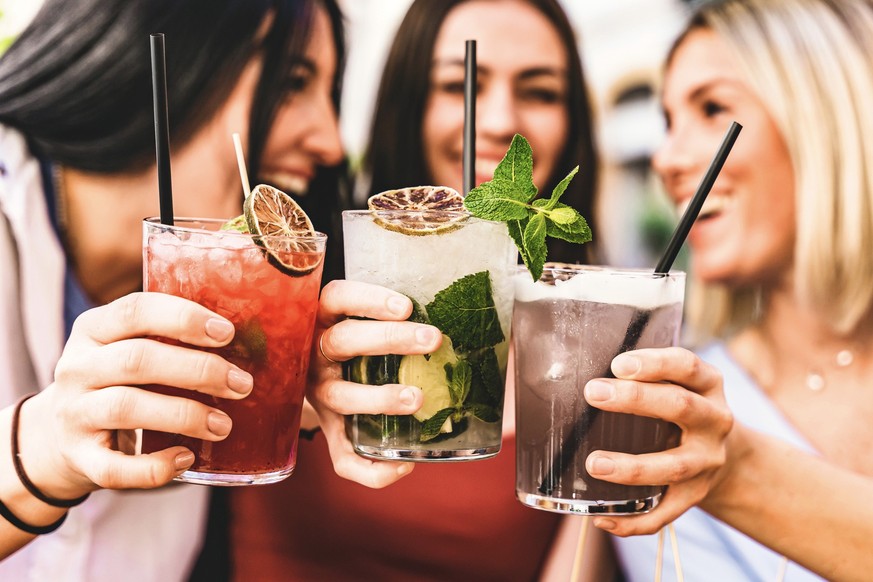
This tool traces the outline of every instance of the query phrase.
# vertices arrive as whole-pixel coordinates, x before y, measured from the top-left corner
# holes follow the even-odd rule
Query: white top
[[[685,579],[691,581],[704,580],[708,582],[776,582],[784,561],[783,557],[745,535],[717,520],[695,506],[674,522],[680,558]],[[723,343],[715,343],[698,352],[700,357],[720,370],[723,374],[726,399],[736,421],[758,431],[778,438],[808,453],[818,454],[811,445],[783,415],[762,391],[732,358]],[[625,538],[612,538],[628,582],[654,580],[658,535]],[[784,582],[809,582],[823,579],[792,562],[787,567]],[[663,580],[675,580],[675,568],[669,536],[665,536],[663,552]],[[780,503],[780,492],[773,492],[773,503]]]
[[[167,582],[186,580],[201,545],[207,510],[208,489],[200,486],[174,484],[159,491],[97,491],[81,506],[71,509],[67,520],[56,532],[40,537],[0,563],[0,581],[100,582],[104,581]],[[38,161],[31,156],[20,133],[0,125],[0,407],[6,407],[25,394],[49,386],[63,346],[63,287],[65,260],[48,216]]]

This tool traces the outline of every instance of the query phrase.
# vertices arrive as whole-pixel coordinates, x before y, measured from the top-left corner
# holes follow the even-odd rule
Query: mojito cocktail
[[[347,279],[382,285],[409,296],[415,304],[411,320],[434,325],[443,332],[442,346],[430,355],[392,355],[359,357],[345,363],[345,376],[352,381],[374,385],[393,383],[419,386],[425,395],[421,410],[408,416],[356,415],[347,417],[347,428],[357,452],[368,457],[432,461],[486,458],[497,454],[501,444],[504,389],[513,296],[512,276],[515,272],[518,254],[505,224],[478,219],[463,211],[368,210],[343,212],[345,267]]]
[[[214,442],[154,431],[143,431],[142,451],[151,452],[181,444],[194,452],[197,460],[178,480],[198,483],[234,485],[276,482],[288,476],[294,470],[298,434],[319,293],[326,238],[324,234],[296,238],[291,245],[281,237],[270,237],[272,257],[258,244],[253,235],[219,230],[224,221],[204,219],[176,219],[175,226],[165,226],[152,219],[144,222],[144,291],[167,293],[189,299],[231,320],[237,332],[229,345],[212,351],[254,376],[254,387],[250,395],[240,401],[228,400],[170,387],[149,387],[166,394],[195,399],[225,411],[233,421],[232,431],[224,441]],[[273,264],[277,258],[293,272],[282,271]]]
[[[655,275],[650,271],[606,269],[566,265],[547,267],[536,283],[525,269],[516,276],[516,296],[513,320],[513,339],[517,404],[517,496],[522,503],[537,508],[567,513],[627,514],[645,512],[657,505],[664,487],[623,485],[592,478],[584,468],[587,456],[596,449],[642,455],[677,446],[680,434],[676,425],[656,419],[599,410],[588,405],[583,395],[584,384],[596,377],[611,377],[610,361],[623,350],[675,346],[680,332],[684,294],[684,274]]]

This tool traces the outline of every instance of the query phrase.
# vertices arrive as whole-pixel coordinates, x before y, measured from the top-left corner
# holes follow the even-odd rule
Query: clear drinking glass
[[[664,487],[619,485],[593,478],[585,470],[585,460],[593,450],[604,450],[638,454],[662,451],[678,445],[680,433],[676,425],[657,419],[603,411],[588,405],[581,392],[591,378],[611,377],[610,363],[617,354],[634,349],[675,346],[679,340],[684,298],[685,273],[673,272],[665,276],[646,271],[563,265],[547,265],[540,280],[534,283],[528,271],[522,269],[515,278],[516,295],[513,318],[513,340],[516,396],[517,464],[516,491],[519,501],[531,507],[565,513],[595,514],[630,514],[647,512],[658,504]]]
[[[185,446],[194,452],[197,460],[177,480],[210,485],[245,485],[277,482],[289,476],[295,468],[298,434],[315,321],[327,235],[319,233],[304,237],[271,237],[270,248],[280,250],[284,262],[297,265],[318,265],[310,272],[296,277],[281,271],[270,263],[264,250],[255,243],[254,236],[233,231],[220,231],[223,220],[176,218],[174,226],[162,225],[155,217],[143,221],[144,290],[171,294],[192,300],[230,320],[235,326],[235,337],[228,346],[211,350],[254,376],[254,390],[243,400],[227,400],[173,387],[153,386],[148,388],[167,394],[195,399],[225,411],[233,421],[232,431],[224,441],[211,442],[175,434],[143,430],[142,452],[151,452],[178,445]]]
[[[411,319],[436,325],[443,333],[443,345],[431,355],[393,355],[357,357],[344,365],[345,378],[356,382],[374,385],[398,383],[422,387],[425,403],[414,416],[356,415],[347,417],[347,428],[356,451],[363,456],[384,459],[428,461],[470,460],[491,457],[500,451],[505,378],[513,296],[512,278],[516,270],[517,251],[505,224],[474,218],[464,211],[344,211],[343,224],[346,277],[350,280],[379,284],[409,296],[416,305]]]

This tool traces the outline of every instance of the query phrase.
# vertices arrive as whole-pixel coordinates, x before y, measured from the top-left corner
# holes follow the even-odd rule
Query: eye
[[[300,63],[292,66],[283,82],[285,91],[291,94],[302,92],[309,85],[313,78],[315,73],[312,66],[307,63]]]
[[[702,103],[702,108],[703,112],[706,117],[714,117],[725,111],[726,108],[719,103],[715,101],[711,100],[707,100]]]
[[[455,80],[451,81],[447,81],[439,82],[436,85],[437,90],[444,93],[451,94],[458,94],[462,95],[464,92],[464,84],[463,80]],[[477,91],[480,87],[482,86],[477,86]]]
[[[553,104],[562,102],[563,98],[563,94],[553,89],[532,87],[521,91],[521,96],[524,100],[546,104]]]

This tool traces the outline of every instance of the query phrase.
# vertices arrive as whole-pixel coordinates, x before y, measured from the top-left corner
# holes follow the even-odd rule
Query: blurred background
[[[684,19],[687,0],[561,0],[575,28],[595,108],[597,137],[603,164],[598,215],[603,231],[595,234],[603,244],[606,262],[618,266],[653,267],[664,247],[675,222],[675,217],[649,167],[651,155],[663,137],[664,127],[658,103],[659,83],[663,59]],[[339,0],[348,21],[349,57],[343,97],[341,128],[347,152],[353,161],[361,156],[378,82],[390,42],[411,0]],[[0,51],[8,44],[40,7],[42,0],[0,0]],[[684,257],[680,257],[677,266],[684,267]]]

